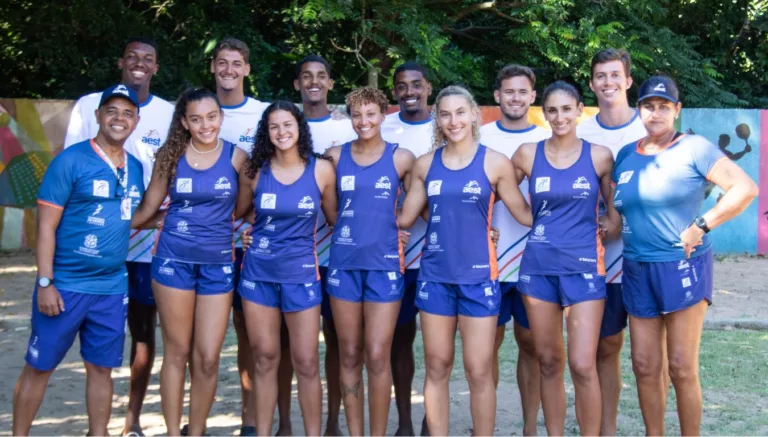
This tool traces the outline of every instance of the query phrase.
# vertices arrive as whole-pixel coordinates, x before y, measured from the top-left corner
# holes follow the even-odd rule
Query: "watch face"
[[[45,277],[41,277],[40,279],[39,277],[38,284],[39,286],[44,288],[49,286],[51,282],[49,278]]]

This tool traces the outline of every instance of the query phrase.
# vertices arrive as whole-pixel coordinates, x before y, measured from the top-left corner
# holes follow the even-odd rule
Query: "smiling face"
[[[182,124],[190,133],[194,142],[203,145],[211,145],[216,143],[223,118],[222,112],[216,101],[211,98],[204,98],[198,101],[192,101],[188,103],[185,115],[181,120]]]
[[[157,62],[156,50],[150,45],[138,42],[132,42],[125,47],[122,57],[118,59],[118,67],[122,72],[122,83],[136,90],[149,86],[152,77],[158,72],[159,66]]]
[[[560,136],[564,136],[571,133],[576,127],[577,121],[583,110],[583,104],[577,101],[575,97],[565,91],[557,90],[548,95],[546,99],[543,103],[544,115],[547,121],[550,125],[554,135]]]
[[[134,104],[125,98],[117,97],[113,97],[96,110],[95,114],[99,125],[99,131],[110,143],[114,144],[123,143],[130,135],[133,131],[139,120],[138,109]]]
[[[350,107],[350,114],[353,128],[359,139],[364,140],[369,140],[380,136],[380,127],[384,120],[385,116],[382,112],[380,106],[375,103],[364,103],[359,105],[354,105]]]
[[[627,90],[632,86],[632,78],[627,76],[624,65],[619,59],[597,64],[593,67],[592,77],[589,84],[590,88],[595,94],[599,103],[611,105],[616,104],[627,104]]]
[[[442,132],[448,142],[457,143],[462,142],[473,135],[473,124],[477,122],[478,118],[478,114],[474,111],[471,103],[466,97],[459,95],[450,95],[444,97],[439,101],[437,111],[439,125]]]
[[[242,53],[236,50],[228,49],[222,49],[211,62],[210,70],[215,79],[217,88],[226,91],[230,91],[242,89],[244,80],[250,73],[250,64],[247,63]]]
[[[271,143],[278,149],[285,151],[297,146],[299,135],[299,131],[298,122],[294,116],[286,110],[278,109],[269,114],[268,121],[268,130]]]
[[[638,103],[641,118],[646,129],[650,137],[660,137],[670,133],[675,130],[675,121],[680,111],[681,107],[680,103],[675,104],[665,99],[658,97],[650,97]]]
[[[500,106],[500,109],[504,117],[512,121],[517,121],[527,116],[530,105],[534,103],[536,97],[536,93],[532,88],[530,80],[526,77],[521,75],[504,79],[501,83],[500,89],[494,91],[494,97],[496,101]]]
[[[324,64],[320,62],[305,62],[302,66],[298,77],[294,82],[295,89],[300,92],[303,104],[320,104],[327,101],[327,97],[328,91],[333,89],[334,82],[331,78]]]
[[[428,111],[427,101],[432,92],[432,87],[428,80],[424,77],[420,71],[410,70],[404,70],[395,76],[394,83],[393,96],[400,106],[400,110],[410,114],[415,114],[424,111]]]

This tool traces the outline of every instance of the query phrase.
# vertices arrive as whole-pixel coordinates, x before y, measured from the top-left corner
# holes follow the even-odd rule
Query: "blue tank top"
[[[404,264],[403,249],[399,239],[396,215],[396,203],[399,192],[399,176],[394,161],[394,153],[397,146],[387,143],[381,158],[369,166],[360,166],[353,160],[351,143],[347,143],[342,146],[337,171],[337,193],[339,200],[338,218],[333,232],[329,266],[333,269],[383,270],[404,272]]]
[[[315,230],[321,203],[321,193],[315,178],[315,157],[310,157],[302,175],[293,183],[286,185],[277,180],[271,170],[269,163],[265,163],[261,170],[254,196],[256,219],[252,229],[253,242],[245,254],[242,269],[242,276],[250,280],[281,283],[308,283],[320,280],[315,243]]]
[[[484,166],[486,147],[479,144],[475,156],[469,165],[459,171],[446,168],[442,161],[442,147],[436,151],[425,181],[429,211],[429,216],[419,276],[419,280],[458,284],[477,284],[490,280],[496,280],[498,275],[497,260],[495,248],[490,239],[490,226],[495,194],[485,172]]]
[[[234,262],[233,219],[234,209],[238,191],[238,175],[231,162],[235,145],[224,140],[219,158],[212,167],[202,170],[192,168],[183,155],[177,165],[175,180],[168,187],[170,202],[155,247],[155,256],[185,262],[207,264],[214,263],[230,263]]]
[[[530,177],[529,190],[532,211],[534,218],[532,229],[521,262],[520,274],[555,275],[586,273],[605,274],[603,257],[604,250],[599,237],[597,225],[600,185],[592,160],[590,143],[582,140],[582,150],[576,162],[567,169],[556,169],[547,161],[543,141],[538,143]]]

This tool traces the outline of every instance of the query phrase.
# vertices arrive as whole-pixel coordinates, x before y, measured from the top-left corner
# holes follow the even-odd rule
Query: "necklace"
[[[202,155],[209,154],[214,152],[218,150],[222,143],[220,139],[217,141],[217,145],[213,149],[206,151],[201,151],[196,148],[193,143],[190,139],[189,145],[197,154]],[[192,162],[193,167],[198,167],[199,163],[198,162],[194,162],[193,164]]]

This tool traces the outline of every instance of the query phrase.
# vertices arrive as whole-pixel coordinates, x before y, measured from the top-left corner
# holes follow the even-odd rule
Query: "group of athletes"
[[[38,197],[37,281],[32,304],[32,330],[24,368],[14,391],[13,435],[28,435],[51,375],[79,334],[86,371],[86,396],[90,435],[107,435],[113,389],[110,369],[121,366],[126,317],[131,336],[129,401],[123,435],[143,435],[139,419],[155,356],[157,313],[164,343],[159,393],[168,435],[203,435],[216,392],[220,355],[232,308],[242,395],[241,435],[270,435],[276,406],[279,412],[279,435],[291,435],[291,383],[295,372],[305,434],[322,433],[322,398],[318,346],[321,317],[327,385],[326,435],[340,435],[339,416],[342,402],[350,435],[364,435],[364,365],[367,372],[369,434],[386,435],[393,386],[399,419],[395,435],[414,435],[411,411],[416,315],[420,313],[426,370],[422,435],[449,435],[449,388],[457,326],[460,333],[475,436],[494,434],[499,351],[510,319],[518,347],[517,378],[522,404],[524,435],[534,435],[541,404],[548,435],[563,435],[566,410],[564,375],[566,358],[575,388],[577,422],[583,435],[614,435],[621,387],[620,357],[624,328],[630,323],[633,368],[647,434],[663,435],[668,385],[674,385],[682,434],[698,434],[702,412],[698,357],[703,318],[712,298],[712,250],[706,233],[742,212],[757,194],[756,184],[705,137],[679,133],[674,126],[681,109],[678,87],[669,76],[653,76],[640,86],[637,108],[629,106],[626,92],[632,85],[630,56],[625,50],[606,49],[592,58],[590,88],[597,98],[599,114],[578,123],[584,107],[578,89],[559,80],[546,87],[539,101],[551,131],[530,124],[528,113],[537,96],[533,70],[514,64],[499,70],[493,90],[502,118],[484,125],[475,99],[465,88],[451,85],[439,91],[430,110],[428,102],[433,90],[427,70],[411,61],[395,69],[393,96],[401,110],[387,116],[388,97],[375,88],[359,88],[346,95],[348,117],[329,111],[326,94],[334,87],[331,66],[315,54],[298,61],[293,86],[301,94],[302,110],[286,100],[269,104],[245,96],[243,83],[250,71],[249,46],[233,37],[221,40],[214,50],[210,66],[217,88],[184,90],[174,105],[150,93],[150,81],[159,69],[158,49],[150,39],[132,38],[118,60],[122,83],[79,99],[71,115],[64,148],[47,169]],[[714,184],[725,192],[718,204],[700,216],[705,190]],[[191,379],[188,425],[181,426],[187,368]],[[563,315],[568,338],[566,355]]]

